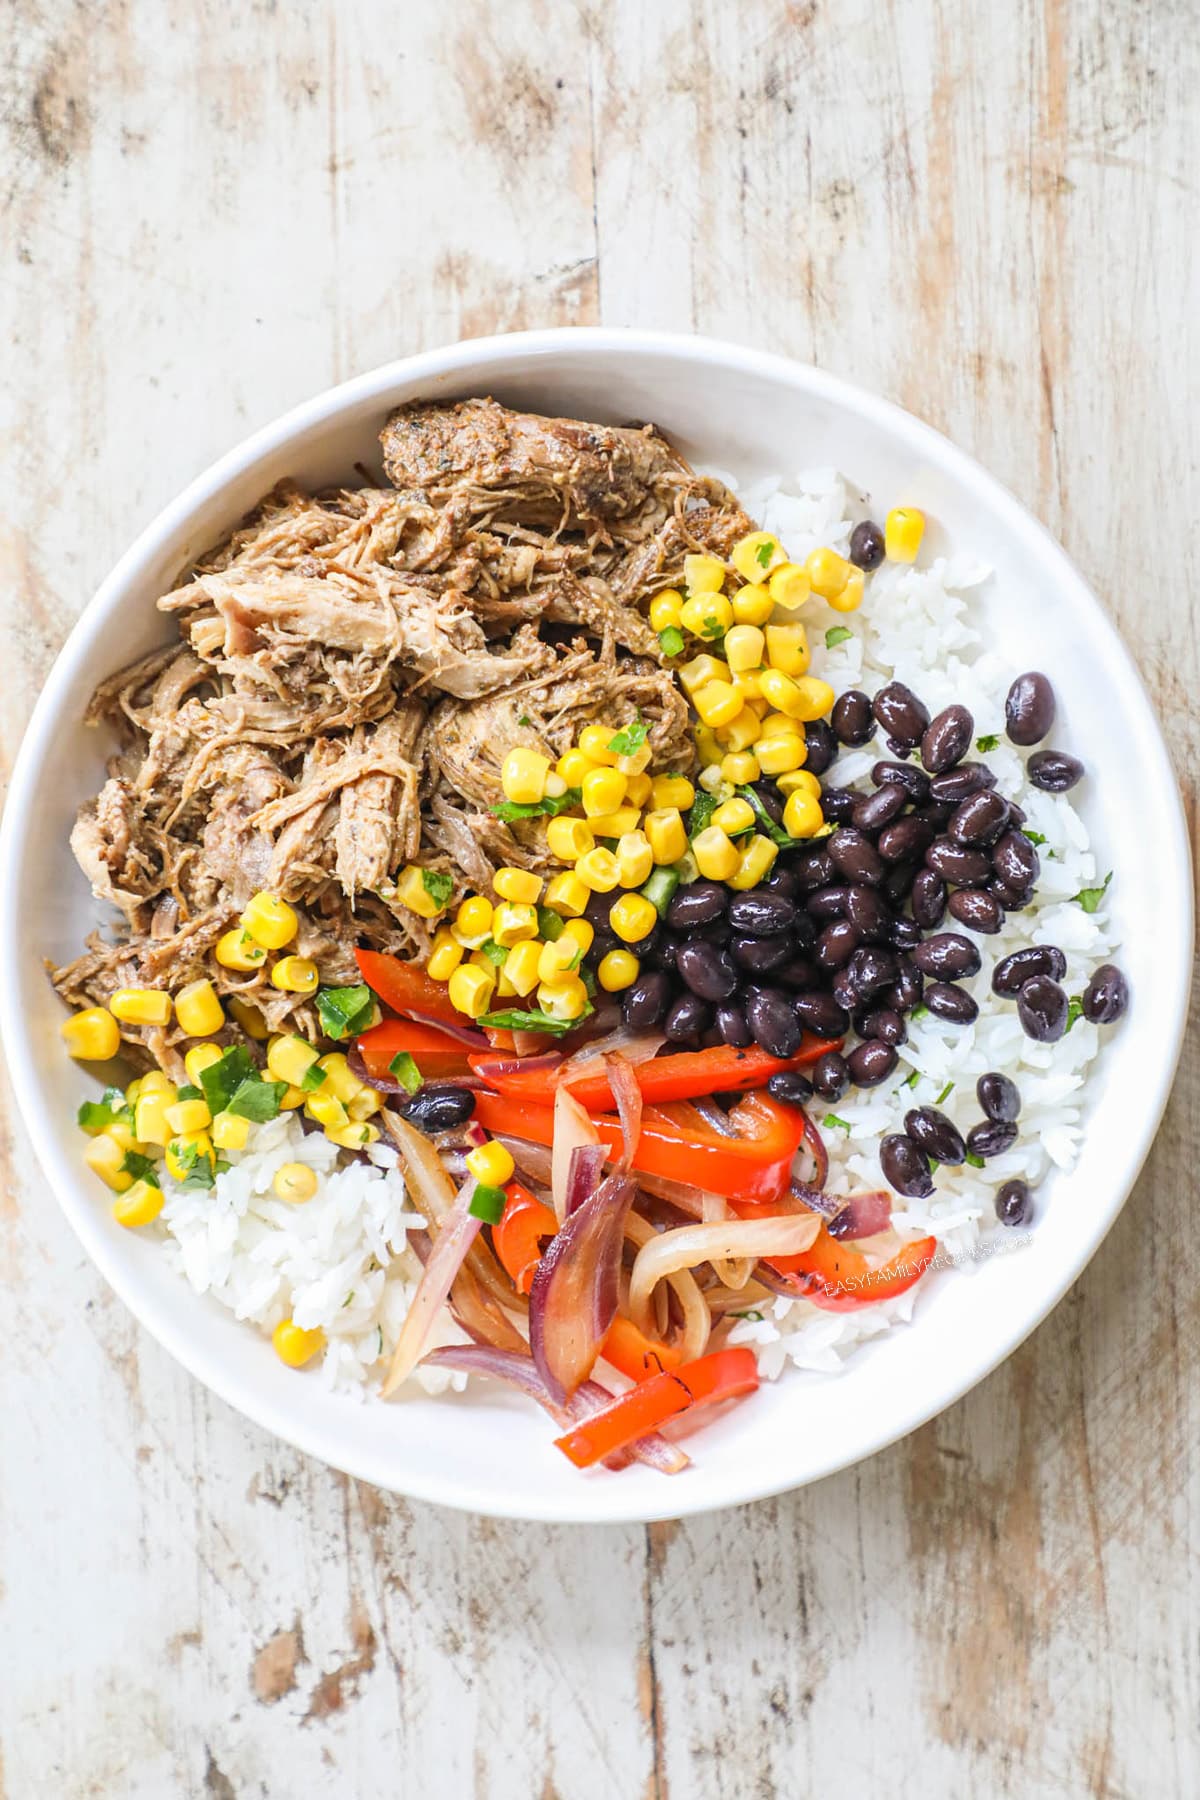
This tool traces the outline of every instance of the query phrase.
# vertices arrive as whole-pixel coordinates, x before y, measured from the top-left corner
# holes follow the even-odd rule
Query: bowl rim
[[[630,1522],[679,1517],[770,1497],[851,1466],[902,1438],[961,1398],[1010,1356],[1051,1311],[1087,1266],[1118,1216],[1145,1162],[1167,1104],[1186,1029],[1194,927],[1190,844],[1176,774],[1143,680],[1103,605],[1057,541],[1006,487],[950,439],[904,409],[839,376],[781,355],[690,333],[587,326],[552,328],[466,339],[390,361],[302,401],[231,448],[202,471],[143,528],[88,601],[59,651],[32,711],[13,768],[0,834],[0,1027],[16,1102],[58,1204],[100,1272],[142,1325],[190,1374],[255,1424],[296,1448],[349,1474],[411,1497],[486,1515],[565,1523]],[[690,1496],[684,1483],[664,1483],[664,1504],[614,1510],[581,1481],[577,1506],[505,1505],[503,1495],[440,1476],[436,1467],[405,1471],[403,1488],[368,1458],[333,1457],[304,1420],[225,1378],[167,1314],[147,1315],[104,1214],[82,1202],[82,1184],[67,1164],[39,1095],[32,1050],[17,1000],[19,959],[18,870],[36,796],[37,772],[83,649],[109,611],[119,610],[130,582],[186,528],[193,515],[257,462],[358,404],[376,399],[385,407],[395,388],[456,375],[485,383],[493,365],[515,357],[577,353],[599,359],[632,353],[724,367],[808,393],[862,420],[899,431],[934,463],[982,493],[1006,533],[1022,541],[1053,576],[1085,603],[1110,655],[1115,651],[1136,681],[1170,790],[1179,915],[1186,923],[1171,1019],[1158,1019],[1160,1056],[1155,1087],[1140,1111],[1141,1127],[1105,1206],[1082,1225],[1076,1254],[999,1345],[965,1362],[889,1418],[882,1432],[875,1423],[861,1433],[858,1447],[817,1458],[800,1480],[770,1464],[728,1467]]]

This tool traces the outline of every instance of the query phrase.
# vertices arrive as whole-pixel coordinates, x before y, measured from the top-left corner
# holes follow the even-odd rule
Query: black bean
[[[979,949],[968,939],[959,933],[944,932],[928,937],[911,951],[911,957],[914,964],[927,975],[944,979],[955,979],[975,974],[982,964]]]
[[[757,938],[741,934],[732,934],[728,943],[729,955],[737,966],[756,975],[763,975],[789,961],[793,954],[793,946],[788,936],[782,936]]]
[[[1120,1018],[1127,1009],[1129,997],[1128,983],[1120,969],[1111,964],[1105,964],[1096,970],[1083,993],[1082,1002],[1084,1016],[1093,1023],[1109,1024]]]
[[[974,999],[961,988],[951,983],[938,981],[927,984],[924,994],[924,1004],[936,1015],[956,1023],[969,1024],[977,1018],[979,1009]]]
[[[892,924],[891,914],[875,888],[856,883],[845,890],[844,915],[855,928],[863,941],[881,941],[886,939]]]
[[[986,884],[987,890],[992,894],[1005,912],[1020,911],[1029,905],[1034,897],[1033,887],[1015,889],[998,880],[994,880]]]
[[[880,1084],[891,1074],[897,1063],[897,1052],[888,1044],[876,1038],[857,1044],[849,1053],[846,1060],[851,1079],[858,1087],[870,1087]]]
[[[702,999],[715,1002],[729,998],[736,990],[738,983],[738,972],[726,951],[710,943],[691,941],[681,944],[676,957],[676,968],[688,988]]]
[[[780,894],[794,900],[799,891],[800,883],[795,869],[777,863],[766,878],[760,885],[760,890]]]
[[[866,1000],[894,982],[899,974],[899,961],[892,952],[875,945],[866,945],[855,950],[847,966],[849,974],[861,999]]]
[[[931,1175],[929,1160],[911,1138],[901,1133],[893,1133],[885,1136],[880,1145],[880,1164],[884,1176],[892,1188],[902,1195],[923,1198],[931,1194],[934,1186]]]
[[[622,1008],[625,1024],[632,1031],[638,1033],[649,1032],[659,1025],[664,1016],[671,996],[672,984],[667,974],[661,970],[643,974],[622,994]]]
[[[609,917],[612,907],[620,896],[620,892],[604,893],[594,891],[590,894],[585,907],[584,916],[597,932],[609,928]]]
[[[937,715],[926,728],[921,740],[921,755],[924,766],[931,774],[942,773],[960,762],[969,746],[974,728],[973,717],[966,707],[954,703]]]
[[[889,735],[889,740],[903,751],[919,744],[930,721],[928,710],[914,693],[903,684],[893,681],[880,690],[873,699],[873,712],[877,721]]]
[[[861,996],[853,976],[848,967],[844,965],[834,971],[829,981],[830,991],[838,1006],[851,1013],[859,1006]]]
[[[935,840],[926,852],[926,864],[947,880],[959,886],[981,886],[993,872],[988,855],[981,851],[956,844],[946,836]]]
[[[862,745],[874,735],[875,725],[869,696],[857,690],[848,690],[835,701],[830,717],[832,728],[842,743],[848,746]]]
[[[899,815],[908,803],[908,798],[903,789],[896,784],[889,783],[882,786],[869,795],[858,800],[851,813],[851,823],[860,830],[869,833],[879,832]]]
[[[1031,841],[1020,831],[1006,831],[992,849],[992,863],[998,878],[1005,886],[1014,891],[1021,891],[1032,886],[1040,872],[1040,860]]]
[[[958,805],[947,823],[947,834],[958,844],[984,846],[995,842],[1009,823],[1009,808],[1007,802],[994,791],[983,790],[968,797]]]
[[[1035,975],[1021,986],[1017,996],[1017,1011],[1022,1027],[1028,1036],[1039,1042],[1055,1042],[1063,1036],[1066,1030],[1069,1013],[1069,1002],[1067,994],[1060,984],[1047,975]]]
[[[889,928],[888,939],[895,949],[910,950],[922,941],[922,929],[915,919],[897,917],[892,920]]]
[[[812,1096],[814,1091],[812,1082],[798,1071],[794,1070],[778,1071],[767,1079],[767,1089],[772,1097],[784,1103],[798,1107],[804,1105]]]
[[[1006,699],[1005,708],[1007,734],[1013,743],[1023,746],[1035,744],[1047,735],[1053,724],[1056,711],[1054,692],[1047,677],[1035,670],[1019,675],[1011,686]]]
[[[924,975],[912,962],[910,956],[902,956],[896,982],[880,997],[887,1003],[903,1013],[908,1012],[921,1003],[924,991],[925,981]]]
[[[966,1142],[968,1153],[986,1159],[1003,1153],[1015,1143],[1018,1133],[1017,1125],[1010,1121],[998,1121],[990,1119],[976,1125],[968,1132]]]
[[[836,879],[836,871],[827,851],[819,850],[798,857],[791,866],[801,891],[809,892],[831,883]]]
[[[880,855],[889,863],[897,863],[908,860],[920,860],[934,840],[934,829],[927,819],[917,814],[909,814],[886,825],[879,835],[877,847]],[[881,793],[890,791],[882,788]]]
[[[876,762],[871,771],[871,779],[876,786],[891,784],[899,785],[914,801],[921,802],[929,798],[930,788],[929,777],[913,764],[885,761]]]
[[[755,793],[766,811],[776,825],[782,825],[784,801],[774,781],[765,778],[751,784]]]
[[[881,891],[889,904],[898,910],[907,900],[920,865],[914,861],[902,861],[890,865],[881,885]]]
[[[408,1121],[425,1134],[431,1135],[464,1123],[473,1116],[477,1098],[472,1090],[451,1085],[441,1086],[429,1084],[399,1105],[399,1110]]]
[[[816,890],[806,898],[806,911],[814,920],[825,920],[845,917],[850,889],[849,884],[836,884]]]
[[[795,957],[774,972],[775,982],[792,989],[809,990],[821,985],[821,978],[814,963],[804,957]]]
[[[712,1013],[708,1004],[693,993],[685,993],[674,1001],[667,1013],[663,1026],[664,1033],[669,1041],[679,1043],[696,1042],[712,1021]]]
[[[934,1106],[923,1106],[909,1111],[904,1118],[904,1130],[922,1149],[936,1161],[951,1166],[961,1165],[965,1159],[965,1147],[961,1133],[944,1112]]]
[[[683,939],[670,932],[660,932],[655,935],[655,941],[649,954],[644,947],[644,942],[638,946],[638,960],[644,966],[667,970],[673,970],[678,949]],[[597,937],[593,943],[593,951],[601,940]],[[619,942],[614,936],[611,948]]]
[[[860,1035],[866,1038],[876,1038],[893,1046],[899,1046],[907,1040],[907,1029],[903,1016],[897,1011],[889,1007],[880,1007],[868,1013],[862,1021]]]
[[[853,790],[837,787],[827,787],[822,790],[821,803],[825,818],[838,824],[849,824],[859,797]]]
[[[746,1048],[753,1040],[742,1008],[734,1002],[726,1002],[716,1006],[715,1022],[724,1043],[734,1048]]]
[[[836,969],[846,963],[858,948],[860,941],[858,932],[847,919],[834,919],[818,935],[814,948],[814,959],[819,967],[828,970]]]
[[[856,525],[851,534],[849,546],[849,561],[869,573],[881,565],[886,553],[884,532],[878,524],[868,518]]]
[[[1032,1213],[1032,1197],[1026,1183],[1019,1179],[1013,1179],[1003,1184],[997,1192],[994,1203],[997,1219],[1005,1226],[1013,1227],[1028,1223]]]
[[[1035,976],[1047,976],[1058,981],[1066,974],[1066,957],[1060,949],[1051,945],[1031,945],[1015,951],[997,963],[993,971],[991,984],[994,995],[1015,996],[1025,982]]]
[[[747,998],[745,1004],[746,1020],[755,1042],[770,1055],[786,1058],[794,1055],[800,1046],[804,1028],[795,1015],[792,1004],[786,996],[776,991],[756,989]]]
[[[823,719],[806,723],[804,729],[806,749],[805,767],[813,774],[819,776],[831,765],[838,751],[838,741],[831,727]]]
[[[724,1042],[719,1028],[714,1021],[702,1034],[699,1041],[702,1048],[713,1048],[721,1046]]]
[[[700,925],[712,922],[725,914],[730,892],[721,884],[703,878],[677,889],[668,906],[667,923],[675,931],[686,931]]]
[[[1027,815],[1023,809],[1015,802],[1010,800],[1008,803],[1011,823],[1018,826],[1023,825],[1027,819]]]
[[[1068,791],[1078,783],[1085,773],[1084,765],[1076,758],[1066,753],[1053,750],[1038,751],[1028,759],[1027,774],[1033,785],[1047,792],[1058,793]]]
[[[973,793],[995,787],[996,777],[986,765],[969,762],[933,777],[929,784],[930,797],[937,802],[948,802],[956,805]]]
[[[1019,1115],[1021,1102],[1019,1089],[1011,1079],[998,1071],[989,1071],[978,1078],[975,1091],[981,1108],[989,1119],[999,1122],[1013,1122]]]
[[[810,1072],[814,1090],[825,1099],[835,1101],[842,1097],[849,1085],[849,1073],[845,1058],[838,1052],[831,1051],[825,1053],[813,1064]]]
[[[795,994],[791,1002],[793,1012],[803,1025],[819,1036],[828,1038],[839,1037],[845,1033],[849,1023],[847,1010],[838,1005],[830,994],[817,992],[803,993]]]
[[[932,829],[934,836],[943,831],[955,809],[955,803],[930,800],[914,810],[916,815]]]
[[[827,840],[828,852],[837,870],[850,881],[874,885],[881,881],[884,873],[884,865],[872,842],[862,833],[850,827],[837,829]]]
[[[914,920],[926,930],[934,930],[942,921],[947,907],[947,894],[945,884],[935,870],[926,867],[918,871],[914,879],[911,894],[911,906]]]
[[[737,932],[762,937],[766,937],[788,932],[795,920],[797,911],[796,903],[784,895],[759,891],[737,893],[729,903],[728,917],[731,928]]]
[[[1001,930],[1003,923],[1003,912],[999,900],[992,894],[980,889],[970,889],[962,888],[950,894],[947,904],[950,915],[957,923],[982,934],[995,934]]]

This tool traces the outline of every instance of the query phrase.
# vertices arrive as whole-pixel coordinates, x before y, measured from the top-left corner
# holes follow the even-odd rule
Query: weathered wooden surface
[[[1190,798],[1197,768],[1196,532],[1187,493],[1198,463],[1197,31],[1185,0],[973,0],[658,0],[586,5],[480,0],[257,0],[15,0],[0,119],[5,385],[0,563],[6,661],[0,696],[5,766],[59,642],[93,586],[140,525],[218,452],[298,398],[399,353],[478,331],[572,321],[696,328],[790,351],[891,394],[971,449],[1056,530],[1111,606],[1160,702]],[[771,1796],[1190,1796],[1198,1793],[1200,1258],[1192,1209],[1200,1071],[1193,1047],[1148,1170],[1121,1222],[1059,1312],[999,1373],[942,1419],[866,1465],[789,1499],[675,1527],[578,1532],[477,1522],[367,1491],[269,1441],[193,1384],[137,1329],[83,1261],[10,1119],[0,1209],[0,1793],[5,1800],[360,1795],[771,1800]]]

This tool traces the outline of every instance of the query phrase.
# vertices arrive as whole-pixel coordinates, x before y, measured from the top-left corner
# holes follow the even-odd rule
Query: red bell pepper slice
[[[469,1073],[466,1047],[437,1028],[404,1018],[386,1019],[358,1037],[358,1048],[368,1072],[376,1080],[389,1076],[391,1062],[401,1051],[411,1054],[422,1077],[433,1080],[449,1079]]]
[[[698,1404],[711,1404],[755,1391],[759,1384],[756,1360],[751,1349],[740,1347],[718,1351],[642,1381],[613,1404],[596,1412],[554,1442],[577,1467],[586,1468],[652,1431],[673,1416]]]
[[[763,1087],[773,1073],[807,1067],[827,1051],[838,1048],[841,1039],[823,1040],[807,1035],[801,1048],[792,1058],[775,1058],[756,1047],[741,1049],[726,1046],[650,1059],[636,1066],[636,1076],[644,1101],[651,1104]],[[495,1057],[479,1053],[471,1055],[471,1069],[500,1092],[550,1103],[560,1070],[555,1068],[514,1069]],[[568,1078],[569,1089],[589,1111],[610,1111],[616,1103],[602,1060],[595,1068],[584,1068]]]
[[[805,1297],[827,1310],[850,1311],[903,1293],[917,1282],[937,1255],[937,1240],[933,1235],[909,1240],[892,1259],[874,1269],[854,1246],[831,1238],[824,1224],[810,1249],[796,1255],[767,1258],[776,1272],[808,1277],[807,1285],[796,1284]]]
[[[506,1187],[507,1200],[501,1219],[492,1228],[492,1244],[498,1258],[519,1293],[529,1293],[542,1250],[542,1239],[556,1235],[559,1226],[556,1215],[518,1182],[512,1180]]]
[[[601,1354],[610,1364],[633,1381],[640,1383],[665,1371],[677,1368],[683,1363],[681,1348],[648,1338],[630,1319],[618,1315],[613,1321],[602,1343]]]
[[[432,980],[417,964],[386,954],[359,948],[355,950],[356,961],[364,981],[387,1006],[400,1013],[414,1013],[460,1026],[467,1022],[450,1001],[446,985]]]

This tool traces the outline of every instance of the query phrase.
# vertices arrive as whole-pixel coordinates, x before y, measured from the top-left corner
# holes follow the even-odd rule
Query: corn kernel
[[[434,936],[432,950],[426,965],[426,973],[433,979],[440,982],[448,981],[450,976],[463,960],[464,949],[453,937],[449,928],[442,928]]]
[[[589,890],[595,892],[609,892],[617,886],[619,881],[619,868],[615,857],[611,851],[602,846],[598,846],[581,858],[576,865],[576,874]]]
[[[811,661],[811,653],[806,631],[801,623],[770,625],[766,628],[767,657],[771,667],[793,677],[805,674]]]
[[[798,769],[780,775],[777,779],[777,785],[781,792],[786,796],[798,790],[802,790],[811,794],[819,800],[821,796],[821,785],[818,777],[806,769]]]
[[[638,828],[625,833],[619,838],[615,852],[618,865],[620,886],[627,888],[640,887],[648,878],[654,866],[654,858],[650,843],[644,832]]]
[[[496,982],[484,971],[473,965],[462,965],[451,975],[448,986],[449,998],[457,1010],[472,1018],[478,1017],[489,1010]]]
[[[259,1009],[237,996],[231,996],[227,1002],[229,1013],[248,1037],[255,1041],[266,1041],[270,1034],[268,1025]]]
[[[612,907],[609,917],[610,929],[626,943],[637,943],[647,937],[657,924],[658,918],[657,910],[651,901],[639,894],[630,892],[623,895]]]
[[[729,675],[728,664],[708,654],[701,654],[681,666],[678,672],[680,680],[686,691],[690,694],[714,680],[727,680]]]
[[[744,750],[757,741],[762,734],[762,723],[747,703],[740,714],[727,725],[721,728],[717,735],[724,746],[733,751]]]
[[[348,1122],[348,1115],[343,1102],[325,1086],[307,1095],[305,1106],[306,1116],[328,1128],[335,1128]]]
[[[657,812],[674,808],[685,812],[694,803],[695,791],[692,783],[684,776],[671,774],[653,777],[651,795],[653,807]]]
[[[117,1054],[120,1044],[120,1031],[116,1020],[106,1008],[95,1007],[79,1011],[60,1025],[60,1032],[66,1043],[69,1055],[78,1060],[91,1061],[105,1061]]]
[[[467,1152],[465,1159],[467,1168],[477,1181],[487,1186],[502,1187],[511,1180],[515,1172],[515,1165],[511,1154],[505,1146],[493,1139]]]
[[[595,768],[584,778],[582,792],[585,813],[590,817],[612,813],[620,806],[625,798],[627,787],[626,777],[615,768]]]
[[[291,1086],[302,1087],[304,1078],[318,1060],[318,1052],[308,1041],[296,1034],[282,1033],[269,1043],[266,1058],[268,1071],[274,1080],[284,1082]]]
[[[345,1103],[351,1121],[364,1121],[382,1108],[382,1097],[376,1090],[368,1086],[362,1086],[357,1094]]]
[[[165,1164],[169,1173],[178,1181],[185,1181],[201,1159],[206,1160],[212,1169],[215,1159],[211,1138],[206,1130],[178,1135],[170,1139],[165,1148]]]
[[[864,572],[856,567],[841,592],[830,598],[828,603],[836,612],[847,613],[856,610],[861,604],[864,596],[865,586]]]
[[[692,843],[691,848],[701,875],[710,880],[726,881],[736,872],[739,861],[739,853],[736,847],[720,828],[710,825],[698,834]]]
[[[333,1052],[320,1057],[317,1066],[326,1077],[321,1090],[332,1092],[344,1105],[354,1099],[363,1089],[363,1084],[350,1067],[347,1056],[340,1052]]]
[[[814,722],[826,716],[831,710],[835,701],[835,695],[831,686],[818,678],[807,676],[798,676],[795,681],[798,698],[794,705],[793,715],[803,723]]]
[[[327,1127],[324,1134],[328,1140],[344,1149],[359,1150],[379,1140],[380,1134],[379,1128],[368,1122],[351,1118],[344,1126]]]
[[[568,750],[559,759],[555,766],[556,773],[563,779],[568,788],[580,788],[584,777],[597,763],[580,749],[576,747]]]
[[[300,1108],[306,1103],[308,1096],[307,1091],[301,1087],[288,1084],[279,1102],[281,1111],[294,1110]]]
[[[608,992],[619,992],[630,986],[639,976],[640,964],[636,956],[626,949],[613,949],[602,958],[597,969],[597,979],[601,988]]]
[[[520,942],[512,947],[502,967],[501,974],[514,994],[525,997],[537,986],[541,946],[536,940],[528,939]]]
[[[573,940],[580,952],[585,954],[591,948],[595,935],[595,927],[585,918],[578,918],[567,921],[563,928],[560,941],[566,939]]]
[[[301,1367],[324,1349],[326,1340],[324,1332],[319,1328],[309,1331],[298,1327],[291,1318],[281,1321],[272,1332],[272,1344],[281,1361],[293,1368]]]
[[[560,861],[572,863],[594,846],[595,841],[593,831],[586,821],[576,818],[559,816],[550,819],[546,827],[547,845],[551,854]]]
[[[628,803],[640,808],[645,805],[652,792],[652,779],[645,771],[627,773],[627,785],[626,798]]]
[[[618,753],[610,749],[610,740],[616,733],[614,728],[595,723],[587,726],[580,732],[578,743],[580,751],[587,756],[594,765],[612,767],[616,765]]]
[[[642,775],[652,759],[652,751],[648,742],[643,742],[631,751],[618,753],[615,767],[628,779]]]
[[[728,878],[728,885],[738,890],[747,890],[756,886],[768,875],[778,855],[778,846],[764,836],[757,834],[742,843],[739,852],[739,862],[735,873]]]
[[[714,729],[703,723],[698,722],[693,730],[693,734],[700,766],[706,766],[715,762],[719,763],[725,749],[717,737]]]
[[[760,585],[766,581],[769,571],[785,559],[785,552],[773,533],[762,531],[748,533],[732,548],[731,559],[735,568],[745,581],[753,585]]]
[[[84,1161],[106,1184],[109,1188],[119,1193],[126,1191],[132,1186],[133,1178],[124,1168],[125,1148],[109,1131],[103,1131],[91,1139],[84,1151]]]
[[[521,868],[506,866],[496,870],[493,883],[496,893],[503,899],[520,904],[536,904],[542,893],[542,878],[530,871]]]
[[[919,509],[902,507],[889,510],[885,522],[885,548],[888,559],[901,563],[914,563],[919,552],[925,529],[925,516]]]
[[[430,919],[438,917],[445,909],[445,902],[440,902],[429,892],[424,879],[425,872],[415,865],[407,865],[396,882],[395,892],[397,900],[420,917]]]
[[[552,770],[546,777],[545,790],[546,798],[560,799],[567,793],[567,785],[565,781],[556,771]]]
[[[572,970],[572,965],[580,953],[580,946],[564,935],[552,942],[545,942],[540,945],[537,966],[537,977],[540,982],[553,982]]]
[[[124,1095],[127,1106],[135,1108],[143,1086],[143,1078],[136,1078],[127,1085],[124,1091]],[[185,1056],[185,1065],[187,1060]]]
[[[503,760],[501,771],[501,783],[506,799],[517,804],[536,804],[544,800],[545,784],[550,767],[549,758],[526,746],[518,746],[509,750]]]
[[[189,1081],[194,1086],[201,1087],[201,1078],[203,1071],[221,1060],[223,1055],[222,1051],[216,1044],[207,1043],[194,1046],[185,1054],[184,1062]]]
[[[729,668],[737,673],[758,669],[764,658],[764,634],[757,626],[736,623],[728,632],[723,647]]]
[[[762,719],[760,737],[764,739],[776,736],[791,736],[798,735],[797,721],[783,712],[770,712]]]
[[[140,1080],[139,1094],[146,1093],[155,1093],[169,1096],[169,1101],[173,1102],[176,1097],[176,1086],[162,1070],[155,1068],[146,1073]]]
[[[523,939],[536,937],[538,928],[536,908],[532,905],[503,902],[494,909],[492,924],[492,940],[498,945],[508,948]]]
[[[452,931],[456,941],[465,948],[478,949],[492,934],[493,906],[485,896],[472,896],[462,902],[457,911]]]
[[[803,566],[788,562],[781,564],[772,572],[767,587],[772,602],[789,612],[797,610],[810,598],[811,584],[809,576]]]
[[[217,941],[214,952],[216,960],[221,966],[243,972],[254,970],[264,963],[267,952],[265,947],[255,941],[243,926],[237,926],[224,933]]]
[[[589,1004],[587,989],[581,979],[572,973],[558,978],[552,983],[539,983],[536,994],[538,1007],[551,1018],[562,1021],[571,1021],[582,1016]]]
[[[289,955],[278,960],[271,971],[271,984],[279,991],[306,994],[315,992],[319,983],[319,973],[316,963],[312,959]]]
[[[649,609],[649,622],[656,632],[679,625],[683,602],[681,594],[677,590],[669,589],[659,594],[651,601]]]
[[[756,752],[763,775],[775,776],[801,768],[806,760],[807,750],[805,742],[796,732],[789,734],[777,734],[759,741]]]
[[[642,826],[650,846],[655,864],[662,866],[675,864],[687,851],[687,835],[678,807],[666,807],[646,813]]]
[[[641,818],[640,809],[634,806],[623,806],[610,813],[593,817],[589,823],[596,839],[613,840],[638,829]]]
[[[727,800],[714,811],[710,822],[731,837],[754,826],[756,815],[748,801],[741,797],[735,797]]]
[[[809,578],[812,590],[822,598],[828,600],[841,591],[852,573],[853,565],[831,548],[822,547],[812,551],[806,560],[804,568]]]
[[[749,750],[728,753],[720,764],[723,777],[736,785],[745,785],[759,779],[760,767],[757,757]]]
[[[259,891],[251,899],[242,913],[240,923],[258,943],[268,949],[276,950],[285,947],[296,935],[299,923],[296,913],[287,902],[265,891]]]
[[[705,554],[689,554],[684,557],[684,578],[689,594],[694,595],[719,592],[723,585],[726,573],[725,564],[720,558]]]
[[[112,1204],[112,1215],[116,1222],[126,1228],[133,1229],[149,1224],[157,1218],[164,1206],[164,1196],[161,1187],[144,1179],[138,1179]]]
[[[681,623],[684,629],[696,636],[712,640],[723,636],[733,622],[732,604],[720,593],[703,593],[687,600],[682,608]]]
[[[245,1118],[223,1110],[214,1117],[211,1129],[211,1135],[214,1147],[220,1150],[243,1150],[247,1144],[251,1122]]]
[[[138,1150],[139,1144],[128,1124],[124,1121],[114,1119],[105,1129],[105,1133],[120,1147],[123,1153]]]
[[[819,831],[824,822],[820,799],[801,787],[788,795],[784,808],[783,818],[784,828],[791,837],[802,838],[812,837]]]
[[[748,585],[734,592],[731,603],[734,619],[739,623],[760,627],[770,618],[774,608],[774,603],[767,588]]]
[[[740,685],[743,681],[754,681],[757,687],[757,675],[736,678],[735,684],[746,694],[746,710],[752,712],[754,716],[761,720],[771,709],[768,701],[762,696],[760,691],[752,695]]]
[[[700,771],[698,778],[699,786],[707,793],[724,797],[730,797],[724,791],[727,786],[719,761],[708,765]]]
[[[176,1020],[181,1030],[189,1037],[210,1036],[225,1025],[225,1016],[219,999],[211,982],[205,978],[186,984],[175,997]]]
[[[702,721],[712,728],[729,723],[741,712],[745,703],[744,698],[728,681],[714,680],[703,687],[692,696],[693,704]]]
[[[771,668],[764,671],[760,677],[763,694],[773,708],[795,720],[801,703],[799,692],[793,679],[782,671]]]
[[[169,1136],[183,1136],[208,1129],[212,1122],[212,1115],[206,1099],[201,1098],[179,1100],[165,1108],[165,1119],[170,1128]]]
[[[110,998],[109,1009],[115,1018],[126,1023],[150,1026],[164,1026],[169,1022],[171,1014],[171,999],[169,994],[163,990],[152,989],[122,988],[115,991]]]
[[[302,1204],[313,1198],[319,1186],[317,1173],[308,1165],[297,1162],[289,1162],[280,1166],[271,1183],[276,1197],[294,1204]]]
[[[577,864],[576,871],[566,871],[550,880],[546,891],[544,903],[548,909],[564,917],[577,916],[584,912],[591,890],[579,874]],[[585,857],[594,854],[594,850],[585,853]]]

